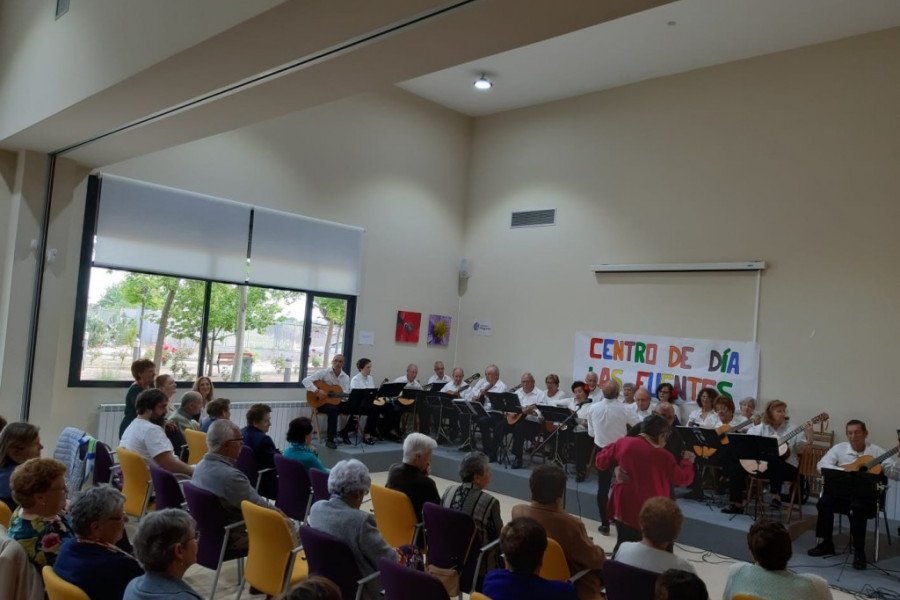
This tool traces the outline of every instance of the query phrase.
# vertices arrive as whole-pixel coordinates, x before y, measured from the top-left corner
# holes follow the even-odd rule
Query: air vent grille
[[[556,209],[547,209],[545,210],[540,210],[513,212],[511,218],[511,228],[517,228],[543,226],[550,226],[555,225],[555,221]]]

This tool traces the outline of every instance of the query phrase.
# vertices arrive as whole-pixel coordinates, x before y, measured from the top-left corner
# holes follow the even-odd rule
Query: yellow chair
[[[0,525],[2,525],[8,530],[11,520],[12,512],[8,505],[4,501],[0,500]]]
[[[308,566],[301,546],[294,546],[294,539],[286,521],[277,511],[259,506],[248,501],[242,501],[241,507],[249,539],[249,549],[244,572],[246,581],[265,594],[278,597],[295,585],[308,577]]]
[[[149,469],[143,457],[136,453],[119,446],[116,453],[122,473],[123,483],[122,492],[125,496],[124,512],[129,515],[133,515],[139,519],[145,515],[148,510],[152,510],[153,506],[150,500],[152,492],[152,487]]]
[[[206,442],[206,433],[197,430],[189,429],[185,429],[184,434],[186,439],[189,452],[187,464],[192,465],[198,464],[208,450]]]
[[[394,548],[407,544],[415,543],[420,525],[417,520],[411,501],[404,493],[376,484],[372,484],[370,494],[377,527],[388,544]]]
[[[492,600],[489,597],[479,592],[475,592],[473,591],[469,596],[469,600]]]
[[[547,544],[543,557],[541,569],[539,575],[544,579],[574,583],[590,571],[588,568],[573,575],[570,570],[563,550],[560,544],[553,539],[548,537]]]
[[[58,576],[53,570],[51,566],[46,566],[41,570],[47,596],[51,600],[90,600],[89,596],[80,588],[66,581]]]
[[[732,600],[765,600],[759,597],[747,594],[735,594],[732,596]]]

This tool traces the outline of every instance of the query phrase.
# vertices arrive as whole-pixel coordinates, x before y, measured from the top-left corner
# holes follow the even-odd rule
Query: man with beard
[[[120,441],[121,446],[139,454],[146,460],[174,474],[189,477],[193,474],[193,467],[184,463],[174,455],[173,446],[165,434],[164,427],[166,419],[168,399],[163,391],[155,389],[148,389],[139,394],[136,401],[137,418],[128,425]]]

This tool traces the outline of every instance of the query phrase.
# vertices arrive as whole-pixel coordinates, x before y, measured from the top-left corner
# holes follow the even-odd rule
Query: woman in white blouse
[[[718,415],[714,409],[714,402],[719,397],[719,393],[713,387],[704,387],[699,393],[696,400],[698,408],[691,412],[688,419],[688,426],[697,426],[707,428],[715,428],[718,421]]]
[[[373,434],[376,434],[376,430],[380,430],[383,438],[391,439],[393,441],[401,441],[396,429],[396,417],[393,407],[388,401],[381,406],[373,405],[369,410],[363,413],[368,415],[363,434],[363,442],[369,445],[374,444]],[[351,379],[350,385],[351,389],[377,389],[374,378],[371,374],[373,363],[369,358],[361,358],[355,363],[359,372]]]

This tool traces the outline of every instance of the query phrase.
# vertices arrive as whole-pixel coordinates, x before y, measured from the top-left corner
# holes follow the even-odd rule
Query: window
[[[171,272],[163,265],[155,265],[156,273],[97,263],[95,253],[95,226],[98,208],[97,182],[93,180],[88,192],[69,383],[75,386],[120,386],[133,380],[129,365],[139,357],[154,360],[159,374],[172,374],[177,381],[189,382],[201,375],[209,376],[217,385],[297,386],[306,373],[327,364],[336,353],[344,353],[346,339],[352,339],[352,317],[355,311],[355,296],[276,287],[185,276],[178,261],[173,261]]]

